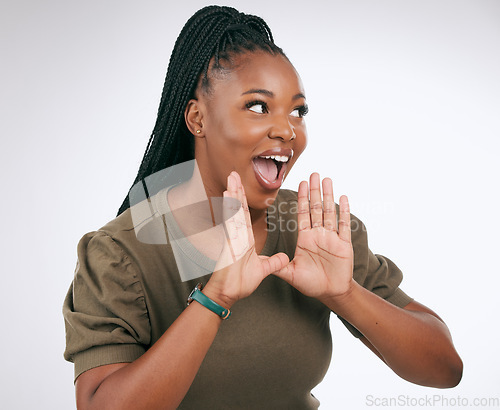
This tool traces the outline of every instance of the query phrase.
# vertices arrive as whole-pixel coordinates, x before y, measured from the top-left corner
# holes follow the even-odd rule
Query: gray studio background
[[[413,297],[437,311],[447,323],[466,366],[462,383],[450,391],[414,386],[398,378],[333,317],[334,357],[327,377],[314,392],[325,409],[358,409],[372,407],[374,398],[407,397],[411,399],[438,397],[437,408],[457,408],[438,404],[459,397],[468,399],[500,397],[498,305],[499,188],[500,86],[500,2],[483,0],[431,1],[263,1],[225,1],[227,5],[264,17],[272,28],[277,44],[283,47],[303,78],[310,108],[308,117],[309,145],[284,185],[293,189],[314,170],[333,178],[336,195],[348,194],[353,212],[367,224],[372,251],[389,256],[406,273],[402,288]],[[134,1],[6,0],[0,1],[0,90],[2,193],[1,282],[0,315],[1,330],[0,405],[2,409],[74,409],[73,366],[62,359],[65,341],[61,306],[75,267],[77,242],[84,233],[95,230],[113,218],[135,176],[154,121],[170,52],[183,23],[206,2]]]

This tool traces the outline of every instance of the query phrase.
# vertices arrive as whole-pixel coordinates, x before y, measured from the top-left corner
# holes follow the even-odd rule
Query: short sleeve
[[[64,353],[65,359],[75,363],[75,380],[82,373],[92,368],[108,364],[132,362],[144,353],[151,340],[150,324],[144,296],[138,273],[130,259],[111,237],[102,232],[93,232],[84,236],[78,244],[78,260],[74,278],[64,302],[63,309],[66,332],[66,349]]]
[[[402,308],[412,301],[413,299],[404,293],[399,287],[403,277],[401,270],[388,258],[371,252],[368,246],[367,232],[364,224],[355,216],[351,214],[351,222],[352,242],[354,254],[354,269],[353,276],[355,281],[365,288],[371,291],[394,305]],[[363,336],[360,332],[343,318],[339,318],[355,337]]]

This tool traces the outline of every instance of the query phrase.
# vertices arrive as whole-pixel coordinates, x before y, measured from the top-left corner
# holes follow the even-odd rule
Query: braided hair
[[[188,102],[194,98],[197,87],[199,83],[203,91],[210,92],[210,81],[209,74],[228,69],[227,64],[220,64],[223,60],[231,66],[233,57],[239,54],[260,50],[275,55],[279,54],[285,56],[281,48],[275,45],[270,28],[262,18],[242,13],[231,7],[215,6],[208,6],[196,12],[186,23],[176,41],[169,63],[155,124],[135,180],[131,188],[149,176],[163,169],[194,159],[194,138],[187,128],[184,118],[184,112]],[[118,212],[118,216],[131,206],[128,194]]]

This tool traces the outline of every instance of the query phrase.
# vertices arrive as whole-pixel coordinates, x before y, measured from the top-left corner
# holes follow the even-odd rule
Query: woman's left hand
[[[300,184],[298,195],[298,216],[299,232],[294,259],[276,274],[305,295],[317,298],[333,311],[350,323],[364,335],[360,339],[399,375],[406,380],[422,385],[442,388],[457,386],[462,374],[463,364],[455,349],[448,329],[442,320],[434,312],[414,301],[402,309],[395,306],[359,285],[353,279],[353,251],[351,241],[350,214],[347,198],[343,195],[339,201],[338,229],[336,229],[336,218],[331,179],[323,179],[323,205],[321,201],[320,179],[318,174],[311,174],[309,191],[306,181]]]
[[[283,279],[302,293],[323,301],[349,294],[353,284],[353,250],[351,242],[350,215],[348,200],[346,196],[340,196],[338,226],[331,179],[327,178],[322,180],[323,202],[320,185],[320,178],[317,173],[313,173],[310,178],[309,190],[306,180],[300,183],[298,193],[298,239],[294,259],[286,266],[275,274]]]

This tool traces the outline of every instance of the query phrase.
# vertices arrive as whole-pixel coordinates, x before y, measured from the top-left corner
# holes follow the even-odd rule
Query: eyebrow
[[[264,89],[250,89],[250,90],[243,92],[242,95],[253,94],[261,94],[266,95],[272,98],[276,95],[271,91]],[[301,93],[298,93],[292,97],[292,101],[297,99],[302,98],[306,99],[305,95]]]

